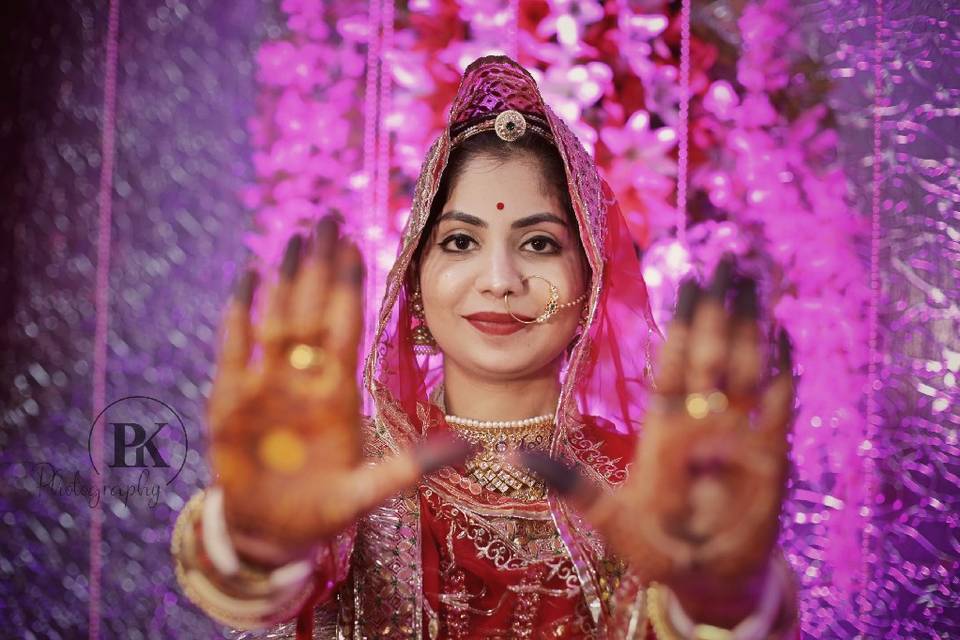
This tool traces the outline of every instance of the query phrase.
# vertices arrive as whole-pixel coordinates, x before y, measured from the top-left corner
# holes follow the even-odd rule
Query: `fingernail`
[[[575,493],[581,484],[580,477],[575,470],[557,461],[542,453],[534,451],[524,451],[519,453],[519,457],[525,466],[538,475],[552,488],[560,495],[566,497]]]
[[[291,237],[286,246],[282,260],[281,267],[281,275],[286,279],[292,279],[296,273],[299,265],[303,242],[303,238],[299,233]]]
[[[348,255],[341,257],[341,261],[338,267],[338,280],[351,284],[359,284],[363,282],[365,272],[365,268],[362,257],[357,249],[348,249]]]
[[[758,297],[756,283],[752,278],[743,278],[736,283],[735,288],[733,307],[733,311],[735,316],[751,319],[755,319],[759,317],[759,312]]]
[[[332,214],[322,218],[317,224],[315,232],[316,242],[316,246],[315,251],[318,256],[325,257],[332,255],[332,251],[339,236],[339,220],[337,215]]]
[[[733,255],[728,253],[724,255],[718,264],[714,273],[714,276],[708,288],[708,294],[715,299],[723,300],[730,285],[734,270],[735,260]]]
[[[682,322],[689,323],[692,319],[695,306],[700,293],[700,289],[695,280],[691,278],[682,281],[679,289],[675,315]]]
[[[245,306],[249,306],[252,304],[253,296],[259,277],[257,271],[250,269],[246,269],[239,277],[234,288],[234,295],[237,300]]]
[[[476,447],[462,438],[445,434],[441,434],[429,438],[418,446],[414,453],[414,457],[423,474],[431,474],[443,467],[462,462],[475,452]]]
[[[788,333],[785,328],[780,328],[778,336],[778,354],[779,364],[781,371],[788,371],[792,372],[793,368],[793,347]]]

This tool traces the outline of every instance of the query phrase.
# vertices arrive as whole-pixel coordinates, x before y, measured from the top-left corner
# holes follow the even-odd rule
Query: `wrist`
[[[316,553],[312,550],[293,550],[285,548],[279,544],[256,536],[252,536],[240,533],[228,527],[227,532],[229,543],[235,551],[240,563],[246,565],[269,571],[293,563],[313,557]]]
[[[768,562],[756,573],[735,581],[722,581],[715,579],[702,579],[689,583],[668,585],[670,590],[680,608],[693,620],[699,623],[728,628],[732,628],[753,613],[769,585],[770,567]]]
[[[204,543],[203,510],[208,491],[200,491],[187,502],[177,519],[171,539],[171,549],[177,581],[188,598],[210,616],[222,623],[238,629],[255,629],[289,619],[307,602],[313,592],[312,570],[301,571],[297,574],[286,567],[272,571],[261,571],[240,563],[237,572],[226,575],[216,563],[223,564],[223,556],[216,551],[211,554]]]
[[[315,556],[315,548],[295,549],[267,539],[263,536],[244,532],[229,520],[224,503],[224,491],[219,487],[214,486],[207,490],[202,519],[204,548],[222,574],[231,575],[237,572],[241,565],[264,571],[269,571]]]
[[[304,580],[310,573],[316,553],[316,549],[294,551],[260,537],[242,534],[228,524],[224,507],[224,495],[221,487],[211,487],[206,492],[201,519],[201,535],[203,552],[220,575],[229,579],[243,575],[259,575],[268,576],[271,582],[281,587]]]

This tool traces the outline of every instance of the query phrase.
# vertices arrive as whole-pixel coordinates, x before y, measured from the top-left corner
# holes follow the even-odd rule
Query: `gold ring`
[[[706,417],[712,413],[721,413],[727,409],[729,405],[729,401],[727,395],[721,391],[716,389],[704,393],[696,392],[688,394],[685,399],[684,405],[688,414],[693,418],[698,420]]]
[[[302,343],[297,343],[289,352],[288,359],[291,366],[299,370],[305,370],[318,367],[323,361],[326,355],[324,349],[306,344]]]
[[[524,324],[542,324],[546,322],[559,311],[563,309],[581,303],[585,297],[586,293],[583,293],[575,299],[566,303],[560,304],[559,301],[560,295],[558,287],[542,276],[537,275],[525,276],[522,281],[525,282],[532,278],[543,280],[549,287],[548,299],[543,311],[533,320],[523,320],[514,315],[509,305],[508,296],[511,294],[508,292],[504,294],[504,301],[507,312],[513,319]]]
[[[343,377],[342,365],[336,357],[328,357],[326,351],[322,348],[298,342],[291,350],[288,357],[288,361],[293,368],[312,374],[309,381],[310,390],[321,396],[327,396],[337,388]]]

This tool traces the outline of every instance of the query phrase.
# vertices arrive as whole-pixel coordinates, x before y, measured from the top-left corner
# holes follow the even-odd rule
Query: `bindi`
[[[499,210],[503,210],[505,205],[504,204],[503,202],[497,202],[496,204],[496,208]]]

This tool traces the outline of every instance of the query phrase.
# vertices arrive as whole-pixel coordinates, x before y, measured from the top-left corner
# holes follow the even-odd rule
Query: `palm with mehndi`
[[[319,541],[344,530],[362,513],[417,480],[421,474],[463,454],[463,447],[451,442],[434,443],[374,466],[361,463],[361,407],[356,375],[362,326],[362,257],[354,243],[340,236],[337,218],[324,218],[311,239],[295,235],[286,248],[278,278],[261,293],[267,297],[258,323],[251,318],[251,305],[257,281],[256,273],[245,273],[224,319],[224,337],[207,413],[211,432],[210,458],[217,484],[223,488],[225,514],[232,540],[244,556],[268,564],[278,564],[298,556]]]
[[[578,479],[571,483],[570,473],[543,459],[527,460],[559,488],[571,492],[571,499],[611,545],[645,581],[658,581],[671,587],[686,604],[713,601],[717,606],[689,612],[721,623],[735,621],[745,611],[733,611],[750,603],[775,544],[788,466],[787,437],[794,400],[789,341],[782,330],[778,342],[778,373],[762,388],[765,359],[757,317],[755,283],[743,278],[734,288],[732,314],[724,305],[733,274],[732,260],[722,261],[707,292],[688,281],[681,288],[677,312],[657,361],[656,392],[650,405],[627,483],[613,494],[601,494]]]

